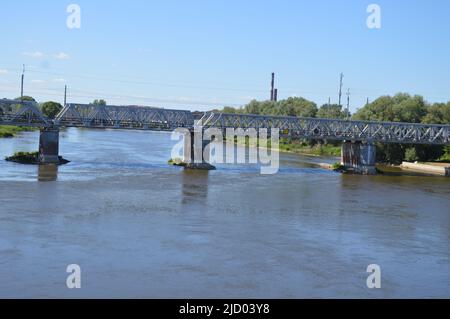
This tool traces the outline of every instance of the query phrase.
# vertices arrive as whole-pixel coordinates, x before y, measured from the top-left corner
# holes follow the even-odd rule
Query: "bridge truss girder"
[[[149,107],[133,106],[105,106],[81,104],[68,104],[63,109],[56,117],[55,124],[60,126],[75,127],[102,128],[129,129],[158,130],[173,130],[179,127],[192,127],[194,121],[191,111],[165,109]]]
[[[450,141],[450,125],[441,125],[387,122],[352,121],[348,120],[325,119],[269,116],[216,113],[214,112],[206,112],[202,119],[195,124],[207,128],[212,127],[221,129],[225,131],[228,128],[256,129],[265,128],[269,129],[277,127],[280,131],[280,136],[309,139],[317,139],[347,141],[356,141],[411,144],[449,145]]]
[[[38,106],[36,102],[30,101],[24,101],[1,99],[0,102],[0,125],[26,126],[37,127],[48,127],[52,125],[51,121],[41,113]]]

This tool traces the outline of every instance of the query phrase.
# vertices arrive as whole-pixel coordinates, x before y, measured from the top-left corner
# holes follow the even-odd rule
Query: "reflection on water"
[[[336,160],[281,153],[280,174],[263,176],[255,165],[217,165],[217,171],[191,171],[167,165],[175,142],[170,140],[170,134],[138,131],[68,129],[61,133],[60,154],[72,162],[61,167],[21,165],[0,160],[0,297],[54,297],[77,298],[89,297],[188,298],[271,298],[358,297],[369,298],[392,297],[450,297],[450,179],[442,177],[380,175],[376,176],[342,175],[320,169],[310,163]],[[0,139],[0,159],[15,152],[37,150],[38,132],[28,132],[20,138]],[[76,291],[68,290],[65,285],[67,264],[78,263],[82,267],[83,288]],[[366,289],[367,266],[374,263],[382,267],[382,289],[377,291]]]
[[[194,203],[205,203],[208,195],[208,185],[209,171],[197,170],[192,170],[186,169],[181,172],[182,180],[182,197],[181,201],[183,205],[186,205]]]
[[[41,182],[50,182],[55,181],[57,180],[58,172],[58,165],[50,164],[46,165],[38,165],[38,181]]]

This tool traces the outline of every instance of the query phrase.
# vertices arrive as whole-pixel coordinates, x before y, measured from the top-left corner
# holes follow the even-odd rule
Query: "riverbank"
[[[326,156],[341,157],[341,145],[336,146],[328,144],[317,144],[312,146],[309,144],[298,140],[294,141],[290,141],[286,139],[280,139],[279,146],[279,151],[286,153],[293,153],[303,155],[319,157],[320,156]],[[235,139],[235,143],[242,146],[244,145],[248,147],[250,142],[246,139],[245,143],[241,140]],[[271,142],[269,139],[267,145],[261,146],[258,142],[258,147],[263,148],[271,148]]]
[[[399,167],[402,169],[417,172],[425,173],[434,175],[445,176],[450,176],[450,163],[421,163],[417,162],[413,163],[409,162],[403,162]]]
[[[295,153],[304,155],[315,156],[334,156],[339,157],[341,154],[341,146],[336,146],[328,144],[317,144],[313,146],[303,142],[295,141],[280,141],[279,149],[283,152]]]
[[[35,128],[26,127],[8,126],[0,126],[0,138],[11,138],[16,136],[18,134],[16,133],[31,131],[35,130]]]

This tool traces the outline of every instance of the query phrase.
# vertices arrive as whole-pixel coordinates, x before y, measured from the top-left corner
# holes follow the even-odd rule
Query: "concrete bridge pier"
[[[184,139],[184,155],[183,162],[186,163],[185,168],[189,169],[210,170],[215,170],[215,167],[213,165],[209,164],[210,156],[209,152],[204,152],[211,141],[203,140],[203,134],[194,130],[190,130],[189,135],[186,135]]]
[[[358,174],[370,175],[374,175],[377,173],[376,166],[376,148],[375,144],[371,143],[363,143],[359,141],[355,142],[350,142],[346,141],[342,144],[341,159],[341,164],[348,170]]]
[[[39,164],[60,164],[59,151],[59,128],[40,128],[39,152]]]

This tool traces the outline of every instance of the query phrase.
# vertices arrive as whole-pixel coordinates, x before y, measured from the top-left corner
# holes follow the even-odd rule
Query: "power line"
[[[85,75],[79,75],[71,75],[75,77],[93,79],[103,81],[107,81],[125,83],[130,83],[146,85],[163,86],[175,87],[190,88],[208,89],[230,91],[238,91],[250,93],[253,92],[264,92],[264,90],[248,90],[240,88],[239,89],[231,88],[226,88],[191,85],[161,83],[142,81],[138,81],[122,79],[118,79]],[[71,74],[63,74],[59,73],[35,70],[28,67],[26,71],[29,73],[33,73],[54,75],[63,77]],[[369,90],[359,88],[361,89],[352,89],[354,96],[362,96],[366,97],[367,95],[361,92],[377,92],[374,90]],[[307,91],[291,89],[286,89],[298,92],[298,94],[322,94],[328,90]],[[244,103],[200,102],[202,104],[208,104],[212,105],[222,103],[225,105],[241,105]],[[342,105],[341,100],[344,74],[341,73],[340,89],[339,96],[339,104]],[[429,95],[426,97],[437,100],[450,100],[450,97],[436,96],[431,96]],[[145,99],[145,97],[140,97],[123,95],[123,97],[129,97],[135,99]],[[391,95],[385,92],[379,93],[373,93],[370,95]],[[21,83],[21,97],[24,97],[23,89],[25,83]],[[23,82],[25,82],[24,78],[25,66],[23,66],[22,71]],[[186,102],[171,100],[166,101],[176,101],[176,103],[188,103]],[[5,68],[8,70],[17,70],[19,69]]]
[[[125,100],[146,101],[150,101],[153,103],[166,103],[183,105],[196,106],[221,106],[226,105],[230,106],[239,107],[243,105],[243,103],[228,103],[220,101],[217,102],[196,100],[186,101],[174,99],[148,98],[150,97],[126,95],[117,95],[110,93],[98,93],[80,90],[70,90],[76,93],[70,93],[70,97],[92,99],[96,99],[100,98],[108,100]],[[61,97],[60,89],[52,89],[34,90],[32,89],[27,91],[32,94],[35,94],[51,96],[56,96]],[[7,92],[11,92],[4,90],[0,89],[0,91]]]

